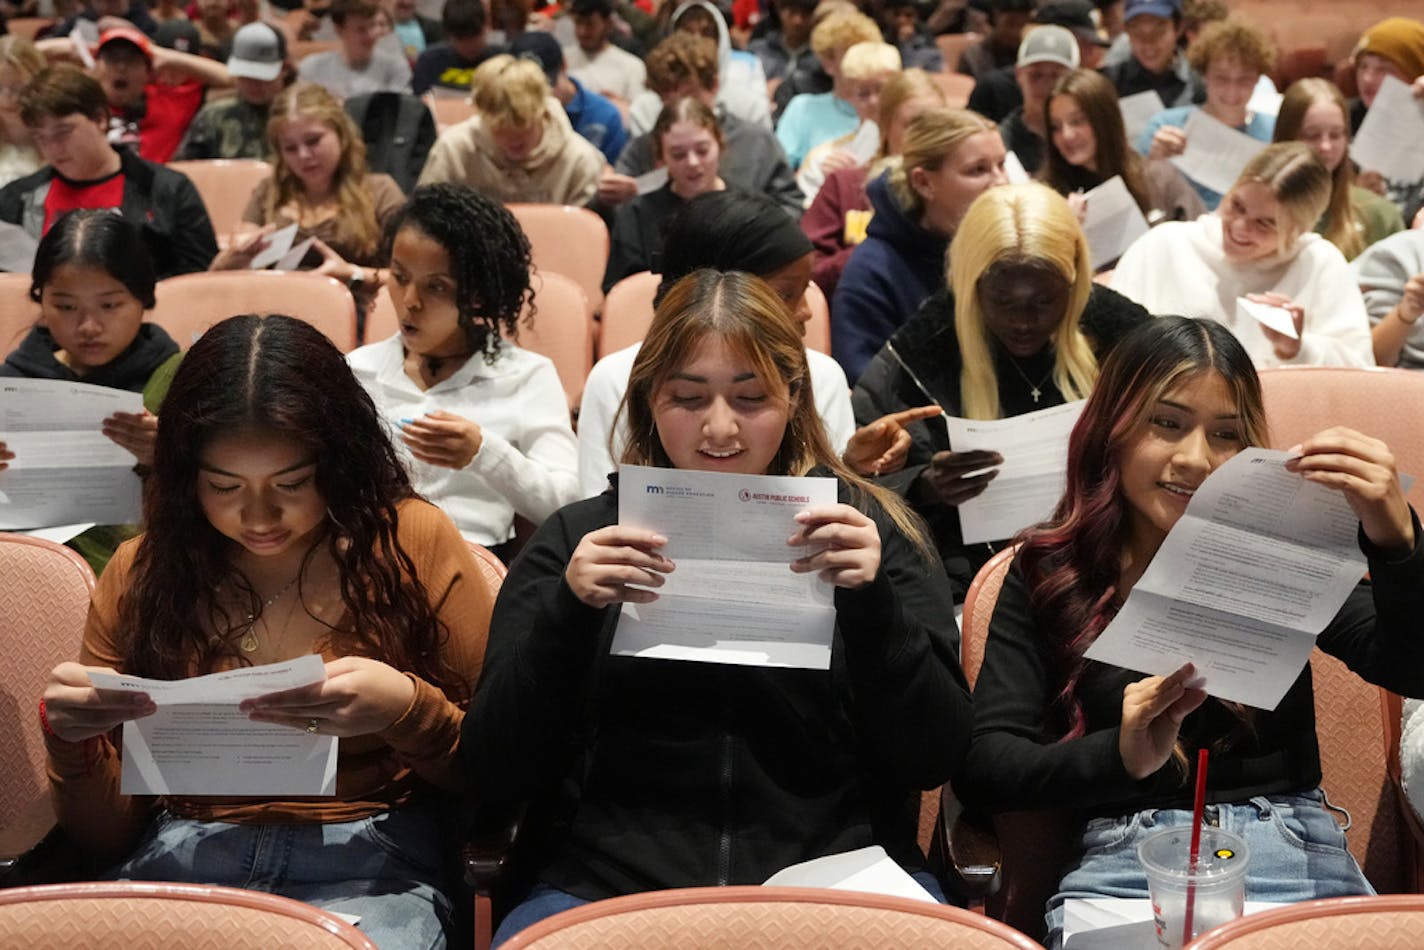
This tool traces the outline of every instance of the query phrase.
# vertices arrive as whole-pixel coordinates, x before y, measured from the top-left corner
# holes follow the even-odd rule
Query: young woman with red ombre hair
[[[1153,828],[1190,823],[1192,796],[1184,752],[1201,747],[1212,749],[1208,796],[1212,820],[1246,838],[1252,855],[1246,898],[1282,902],[1372,892],[1323,800],[1310,671],[1307,665],[1275,710],[1250,710],[1207,697],[1190,662],[1166,677],[1150,677],[1085,659],[1083,653],[1111,620],[1204,479],[1238,450],[1267,442],[1260,386],[1248,354],[1228,329],[1213,321],[1163,316],[1129,333],[1107,358],[1070,441],[1065,494],[1051,520],[1029,531],[997,601],[975,694],[975,732],[961,795],[984,810],[1067,809],[1086,824],[1048,912],[1048,946],[1062,943],[1063,902],[1070,897],[1146,898],[1146,881],[1136,858],[1136,843]],[[1409,696],[1424,693],[1424,645],[1415,620],[1424,608],[1424,554],[1419,523],[1405,500],[1387,445],[1338,426],[1304,440],[1286,466],[1306,479],[1342,492],[1361,522],[1360,540],[1374,583],[1359,586],[1316,642],[1368,680]]]

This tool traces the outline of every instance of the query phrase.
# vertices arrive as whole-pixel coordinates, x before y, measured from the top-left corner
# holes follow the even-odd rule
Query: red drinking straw
[[[1183,945],[1190,943],[1193,935],[1193,923],[1196,882],[1200,853],[1200,843],[1205,803],[1206,785],[1209,752],[1205,747],[1198,750],[1196,781],[1193,808],[1192,831],[1190,845],[1188,877],[1185,902]]]

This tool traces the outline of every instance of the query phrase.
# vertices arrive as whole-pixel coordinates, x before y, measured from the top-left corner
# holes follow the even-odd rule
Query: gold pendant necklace
[[[242,651],[249,654],[254,652],[260,647],[260,642],[255,630],[255,625],[259,617],[288,591],[296,582],[300,576],[300,571],[275,594],[266,600],[257,612],[248,614],[245,620],[248,628],[239,640],[239,646]]]

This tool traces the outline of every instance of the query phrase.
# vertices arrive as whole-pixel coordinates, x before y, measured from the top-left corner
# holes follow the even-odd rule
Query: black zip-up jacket
[[[462,732],[462,754],[480,796],[499,804],[543,797],[551,787],[564,787],[567,830],[539,876],[553,886],[588,900],[672,887],[760,883],[786,865],[878,843],[909,870],[922,867],[911,801],[955,774],[965,754],[973,715],[958,656],[958,634],[945,578],[876,512],[883,558],[877,580],[857,590],[836,589],[837,624],[830,671],[761,668],[610,656],[608,650],[620,610],[590,608],[575,597],[563,574],[582,536],[617,521],[617,490],[563,508],[544,523],[514,564],[496,603],[483,673]]]
[[[128,149],[118,149],[124,181],[122,202],[119,210],[123,217],[140,228],[151,253],[157,277],[161,279],[177,275],[207,270],[218,250],[214,229],[205,206],[193,183],[181,173],[141,158]],[[57,172],[47,164],[34,173],[9,183],[0,190],[0,221],[19,225],[37,240],[44,232],[45,198]]]

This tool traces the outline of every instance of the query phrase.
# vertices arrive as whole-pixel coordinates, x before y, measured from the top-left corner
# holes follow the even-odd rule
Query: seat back
[[[1412,950],[1419,947],[1424,930],[1424,895],[1391,895],[1384,896],[1335,898],[1302,902],[1242,917],[1212,930],[1188,944],[1187,950],[1299,950],[1303,948],[1354,948],[1358,950]]]
[[[525,326],[522,316],[515,342],[522,347],[547,357],[554,362],[572,409],[578,406],[584,383],[592,367],[594,335],[592,321],[588,318],[586,300],[581,288],[570,279],[553,272],[531,273],[536,310],[532,326]],[[389,293],[393,289],[389,286],[377,295],[365,324],[365,343],[379,342],[398,332],[398,317]]]
[[[478,111],[468,95],[446,96],[429,94],[423,98],[435,120],[437,131],[441,132],[450,127],[472,118]]]
[[[622,279],[610,289],[604,302],[598,336],[598,352],[601,357],[641,342],[651,324],[654,313],[653,301],[661,279],[660,275],[644,271]],[[809,284],[805,293],[805,302],[811,316],[803,331],[806,347],[830,355],[830,332],[829,305],[822,290],[814,282]]]
[[[182,348],[186,349],[211,326],[234,315],[280,313],[300,319],[320,329],[343,353],[354,349],[357,342],[355,301],[348,289],[334,278],[310,272],[250,271],[213,271],[175,276],[159,282],[156,289],[156,304],[151,319],[165,329]]]
[[[267,162],[251,159],[171,161],[168,167],[185,175],[191,180],[199,194],[210,217],[215,234],[221,239],[226,239],[242,221],[242,215],[254,190],[260,182],[272,175],[272,166]]]
[[[32,818],[52,824],[52,814],[37,814],[36,803],[49,800],[45,750],[35,710],[48,674],[57,664],[77,658],[95,578],[87,563],[74,551],[56,543],[22,535],[0,533],[0,648],[6,660],[0,666],[0,720],[11,725],[0,731],[0,834],[14,830],[18,822]]]
[[[930,73],[932,79],[940,89],[944,97],[946,105],[953,108],[962,108],[966,106],[975,85],[974,78],[963,74],[952,72]]]
[[[602,357],[642,341],[651,323],[654,311],[654,298],[661,281],[661,275],[645,271],[630,275],[616,283],[608,292],[604,302],[598,333],[598,355]]]
[[[1063,814],[1055,811],[1000,812],[992,819],[1000,847],[1001,885],[985,902],[988,914],[1034,937],[1042,937],[1044,927],[1043,915],[1046,902],[1056,890],[1060,871],[1072,852],[1071,827]],[[961,663],[972,689],[983,661],[986,641],[997,599],[1018,548],[1010,547],[996,553],[977,573],[966,595],[961,626]]]
[[[526,323],[522,317],[513,339],[519,346],[549,358],[554,364],[568,399],[571,412],[579,406],[585,381],[593,365],[594,341],[593,325],[586,295],[578,283],[558,272],[539,271],[532,275],[535,310],[532,323]]]
[[[1387,694],[1358,678],[1340,662],[1316,650],[1311,659],[1324,789],[1332,802],[1346,808],[1353,818],[1348,836],[1350,848],[1374,886],[1383,893],[1405,890],[1412,879],[1412,852],[1402,847],[1408,838],[1405,813],[1389,778],[1387,742],[1392,731],[1386,711],[1391,702]],[[1392,450],[1398,471],[1417,476],[1407,497],[1416,510],[1424,510],[1424,436],[1414,418],[1414,410],[1424,398],[1424,376],[1407,370],[1388,368],[1301,367],[1265,369],[1260,375],[1272,447],[1289,448],[1328,426],[1344,425],[1385,441]]]
[[[508,570],[506,565],[488,549],[474,542],[467,541],[467,545],[478,561],[481,572],[481,576],[491,595],[491,604],[497,595]]]
[[[0,950],[61,946],[69,950],[107,950],[114,947],[221,947],[232,950],[375,950],[377,946],[355,927],[331,913],[292,899],[258,891],[201,885],[125,881],[53,885],[0,890]]]
[[[58,21],[53,17],[15,17],[5,20],[6,33],[19,36],[31,41],[35,40],[39,33],[55,25]]]
[[[512,203],[506,206],[518,221],[531,246],[533,264],[538,271],[550,271],[572,278],[582,289],[590,307],[589,316],[599,311],[603,301],[602,282],[608,261],[610,241],[608,230],[602,218],[586,208],[546,204]]]
[[[28,298],[32,275],[20,273],[0,273],[0,363],[4,357],[18,347],[39,318],[39,305]]]
[[[1424,429],[1417,424],[1417,407],[1424,403],[1424,373],[1394,368],[1289,367],[1261,370],[1260,377],[1272,448],[1289,448],[1329,426],[1344,425],[1386,442],[1395,456],[1397,470],[1417,477],[1406,497],[1417,510],[1424,511]]]
[[[1391,733],[1385,718],[1390,705],[1387,691],[1362,680],[1341,661],[1316,648],[1310,657],[1323,788],[1331,803],[1350,812],[1350,826],[1345,834],[1351,851],[1375,889],[1382,893],[1398,893],[1412,887],[1412,855],[1407,846],[1410,836],[1404,809],[1389,774],[1387,741]]]
[[[731,886],[656,891],[603,900],[560,913],[531,926],[504,944],[510,950],[580,947],[637,947],[641,950],[680,950],[690,947],[719,950],[748,947],[954,947],[963,950],[1028,950],[1039,946],[1005,925],[961,908],[882,895],[814,888]]]

